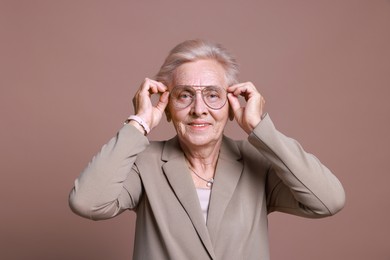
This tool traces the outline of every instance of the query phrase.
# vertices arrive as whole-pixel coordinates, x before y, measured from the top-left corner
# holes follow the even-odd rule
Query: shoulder
[[[182,151],[179,144],[177,137],[177,136],[174,137],[168,140],[160,141],[150,141],[150,143],[146,149],[141,153],[139,154],[137,158],[137,162],[143,161],[141,162],[147,163],[153,161],[168,161],[168,160],[178,156],[182,155]]]
[[[167,141],[150,141],[149,144],[145,150],[137,156],[137,161],[143,161],[147,158],[149,160],[151,160],[155,158],[161,159],[161,155],[165,144]]]
[[[240,140],[234,140],[229,137],[225,136],[224,135],[223,144],[221,149],[221,153],[230,157],[236,157],[236,158],[245,162],[251,161],[253,165],[254,164],[269,165],[269,162],[260,151],[247,140],[246,139]]]

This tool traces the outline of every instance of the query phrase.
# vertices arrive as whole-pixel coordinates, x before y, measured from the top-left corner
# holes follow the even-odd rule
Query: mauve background
[[[110,1],[0,0],[0,50],[1,186],[0,259],[131,259],[135,216],[131,211],[109,221],[93,222],[76,216],[69,210],[67,198],[74,180],[101,146],[121,127],[122,122],[132,111],[131,98],[144,77],[153,77],[170,49],[184,39],[205,38],[220,42],[234,53],[241,65],[240,80],[254,82],[267,99],[267,109],[279,130],[296,139],[309,151],[317,155],[341,180],[347,192],[347,204],[344,210],[332,218],[313,220],[275,213],[271,214],[269,220],[272,259],[390,260],[389,223],[390,205],[389,170],[390,54],[390,0],[248,1]],[[150,135],[150,139],[166,139],[173,135],[173,129],[165,122]],[[246,138],[243,132],[231,122],[226,133],[235,138]]]

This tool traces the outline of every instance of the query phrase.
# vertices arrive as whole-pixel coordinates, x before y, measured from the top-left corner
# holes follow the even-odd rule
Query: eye
[[[194,94],[190,91],[187,89],[183,89],[179,91],[178,90],[175,96],[177,100],[181,101],[185,101],[190,100],[193,98]]]
[[[188,92],[184,91],[179,94],[179,98],[184,99],[192,97],[190,96],[192,95]]]
[[[207,95],[207,97],[212,99],[219,98],[219,94],[217,92],[213,91],[214,92],[207,93],[206,97]]]
[[[218,91],[217,89],[205,89],[204,93],[203,94],[206,99],[211,101],[221,99],[222,91]]]

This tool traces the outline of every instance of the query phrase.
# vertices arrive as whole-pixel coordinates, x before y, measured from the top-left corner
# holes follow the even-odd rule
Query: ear
[[[232,121],[234,120],[234,112],[231,106],[229,104],[229,120]]]
[[[171,122],[171,116],[168,106],[165,108],[165,113],[167,121],[170,122]]]

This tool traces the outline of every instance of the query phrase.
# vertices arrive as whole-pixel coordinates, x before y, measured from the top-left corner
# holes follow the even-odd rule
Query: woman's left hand
[[[239,83],[231,86],[227,88],[229,102],[234,114],[236,120],[240,126],[246,133],[250,134],[253,130],[259,123],[261,119],[264,112],[265,100],[255,87],[252,82],[246,82],[244,83]],[[239,96],[244,96],[246,103],[245,107],[241,107],[239,100],[238,101]]]

